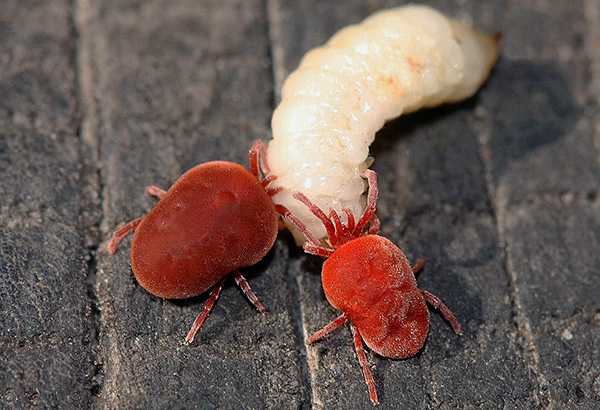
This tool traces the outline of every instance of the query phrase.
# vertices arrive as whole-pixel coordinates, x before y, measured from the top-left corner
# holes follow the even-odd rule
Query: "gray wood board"
[[[117,224],[145,215],[155,202],[143,194],[145,185],[170,186],[181,173],[200,162],[225,159],[247,165],[247,151],[254,138],[269,139],[269,122],[284,77],[295,68],[305,52],[327,40],[336,30],[399,2],[381,0],[347,1],[226,0],[72,1],[47,0],[42,2],[3,1],[0,16],[0,403],[0,407],[125,408],[372,408],[347,326],[308,348],[303,340],[339,314],[325,300],[319,279],[321,259],[304,255],[284,232],[263,262],[245,272],[252,287],[270,312],[266,317],[257,313],[230,279],[192,347],[182,346],[183,338],[208,295],[179,302],[161,300],[142,290],[131,274],[128,237],[113,257],[104,248]],[[411,260],[424,257],[427,265],[418,278],[419,286],[439,296],[456,314],[466,331],[458,338],[439,314],[432,311],[430,335],[424,349],[412,359],[395,361],[367,352],[383,408],[597,408],[600,403],[600,284],[598,280],[600,231],[598,97],[600,90],[600,4],[594,0],[560,1],[466,1],[423,2],[492,32],[502,31],[502,56],[489,81],[477,96],[463,103],[417,113],[385,125],[372,147],[381,193],[378,210],[383,234],[400,246]]]
[[[248,150],[254,137],[268,135],[272,91],[265,12],[260,1],[199,2],[195,0],[169,1],[149,1],[139,4],[112,1],[84,3],[81,30],[86,33],[82,46],[91,50],[88,63],[93,67],[91,81],[83,83],[95,97],[88,112],[97,116],[95,132],[98,142],[104,203],[102,229],[111,230],[121,222],[142,216],[155,202],[144,194],[144,186],[154,184],[167,189],[183,171],[199,163],[222,159],[247,164]],[[136,284],[129,266],[128,239],[115,257],[109,257],[103,247],[98,256],[97,291],[99,315],[99,346],[103,377],[98,407],[113,408],[165,408],[170,406],[208,408],[266,408],[299,407],[303,400],[302,380],[285,276],[287,247],[279,243],[264,262],[248,272],[251,285],[271,313],[266,317],[258,314],[232,282],[228,284],[194,343],[189,348],[181,344],[207,295],[184,302],[165,301],[151,295]]]
[[[590,34],[597,30],[598,3],[594,5],[596,20],[592,19],[591,2],[575,1],[562,4],[547,1],[529,5],[515,4],[503,18],[522,28],[534,17],[537,23],[523,41],[507,35],[506,53],[488,87],[490,92],[482,96],[482,120],[485,160],[491,177],[490,186],[501,238],[506,247],[506,267],[513,294],[513,307],[519,334],[525,348],[526,358],[537,384],[537,396],[543,406],[558,408],[575,407],[596,408],[600,401],[600,360],[598,348],[600,337],[600,277],[600,204],[598,190],[600,183],[597,140],[598,115],[597,96],[589,86],[598,73],[590,73],[590,63],[597,59],[597,48],[590,48],[593,38]]]
[[[70,4],[66,1],[41,1],[35,9],[23,5],[18,1],[3,2],[0,21],[0,408],[91,406],[91,375],[93,371],[92,338],[87,279],[85,229],[81,223],[81,212],[86,203],[82,189],[81,173],[82,161],[79,147],[77,107],[76,73],[72,58],[75,46],[70,19]]]

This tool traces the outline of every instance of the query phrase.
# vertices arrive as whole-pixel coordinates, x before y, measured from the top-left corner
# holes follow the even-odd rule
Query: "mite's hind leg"
[[[267,312],[265,308],[259,300],[255,293],[251,289],[247,281],[241,274],[239,271],[233,273],[236,282],[251,303],[256,307],[258,311],[266,316]]]
[[[252,173],[255,177],[260,180],[260,174],[261,170],[264,175],[269,173],[270,169],[268,165],[267,158],[267,149],[263,142],[258,139],[254,141],[249,153],[250,169]]]
[[[328,237],[331,242],[335,243],[337,238],[336,229],[334,224],[321,208],[320,208],[301,192],[293,192],[292,196],[297,200],[303,203],[310,211],[314,215],[321,221],[325,228],[327,232]],[[314,242],[312,239],[307,236],[307,239],[312,242],[316,245],[319,245],[319,241]],[[294,224],[295,222],[286,217],[290,222]],[[307,230],[303,223],[302,225],[306,231]],[[300,228],[299,230],[304,233]]]
[[[276,211],[294,226],[299,232],[303,233],[307,241],[303,247],[306,252],[312,254],[328,258],[333,252],[333,250],[325,248],[321,245],[319,239],[294,215],[285,207],[281,205],[275,205]]]
[[[138,218],[133,220],[122,226],[114,233],[112,238],[107,247],[110,254],[115,254],[119,244],[123,237],[127,235],[130,231],[136,228],[142,220],[144,218]],[[146,193],[159,199],[162,199],[166,195],[166,191],[163,190],[155,186],[148,186],[144,189]]]
[[[368,387],[369,393],[370,398],[373,404],[377,405],[379,403],[373,376],[368,364],[364,350],[362,339],[358,330],[355,325],[351,324],[351,328],[354,339],[355,348],[362,371],[366,382]]]
[[[318,341],[324,337],[331,332],[338,328],[348,320],[347,314],[343,314],[331,322],[321,329],[316,332],[306,340],[306,344],[312,344]]]
[[[430,303],[434,307],[438,308],[444,317],[449,323],[456,334],[461,335],[463,334],[462,328],[455,316],[449,308],[436,296],[427,291],[421,291],[422,294],[426,301]]]
[[[118,246],[123,237],[127,235],[130,231],[135,229],[139,224],[143,218],[138,218],[133,220],[122,226],[114,233],[112,238],[107,247],[110,254],[115,254]]]
[[[268,196],[272,198],[274,196],[283,190],[283,187],[269,188],[267,188],[268,184],[278,178],[276,176],[272,175],[265,177],[261,183],[265,189],[266,192]]]
[[[266,175],[269,173],[269,169],[267,161],[267,149],[261,140],[256,140],[254,141],[249,153],[249,160],[251,173],[259,180],[268,195],[272,197],[278,193],[283,189],[282,187],[270,188],[266,188],[271,182],[277,179],[277,176],[273,175]],[[261,173],[266,176],[261,181]]]
[[[374,214],[371,219],[370,224],[368,231],[369,236],[370,235],[378,235],[379,231],[380,231],[381,223],[378,217]]]
[[[369,170],[367,169],[360,175],[368,179],[369,188],[367,198],[367,203],[364,211],[355,227],[354,233],[354,237],[361,236],[364,229],[367,224],[373,217],[375,213],[378,197],[378,192],[377,175],[375,171]],[[377,224],[378,219],[375,223]],[[378,230],[378,226],[376,229]]]
[[[411,267],[411,271],[412,271],[414,275],[416,275],[422,270],[424,266],[425,260],[421,258],[419,258]]]
[[[202,325],[206,318],[210,312],[219,295],[224,283],[225,278],[223,278],[212,288],[211,293],[209,297],[204,304],[201,311],[194,322],[194,323],[187,335],[185,341],[185,345],[188,345],[192,343],[196,334]]]
[[[165,191],[155,186],[146,186],[145,191],[148,195],[153,196],[159,199],[161,199],[166,195],[167,191]]]

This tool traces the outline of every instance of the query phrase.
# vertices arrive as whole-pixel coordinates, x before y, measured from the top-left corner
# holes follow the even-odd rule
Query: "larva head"
[[[257,178],[240,165],[227,162],[210,162],[193,168],[180,177],[167,193],[142,221],[136,230],[132,245],[131,256],[132,268],[137,279],[144,288],[157,296],[169,298],[186,298],[203,293],[228,274],[237,269],[255,264],[263,258],[273,245],[278,227],[275,208],[269,196]]]
[[[465,71],[471,74],[463,76],[460,87],[456,87],[456,92],[445,102],[457,102],[473,96],[486,80],[499,55],[500,38],[499,34],[490,35],[481,31],[474,29],[462,22],[453,19],[449,19],[452,33],[458,44],[464,59]]]

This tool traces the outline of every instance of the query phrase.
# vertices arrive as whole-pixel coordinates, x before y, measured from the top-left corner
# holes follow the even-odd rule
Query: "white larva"
[[[369,147],[377,131],[389,120],[424,107],[459,101],[472,96],[486,79],[498,55],[498,38],[484,34],[429,7],[410,5],[376,13],[359,24],[347,27],[337,33],[323,46],[312,50],[303,59],[298,69],[289,75],[283,86],[282,99],[272,118],[273,139],[269,143],[267,155],[271,174],[278,176],[273,185],[283,189],[273,198],[275,203],[285,206],[319,237],[325,237],[323,225],[300,203],[291,196],[294,191],[301,191],[322,209],[335,208],[339,213],[345,206],[358,216],[363,210],[365,183],[360,173],[369,166]]]

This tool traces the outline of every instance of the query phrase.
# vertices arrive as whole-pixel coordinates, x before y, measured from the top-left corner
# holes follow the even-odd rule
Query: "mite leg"
[[[241,274],[239,271],[233,273],[236,282],[250,302],[256,307],[258,311],[266,316],[267,312],[265,308],[259,300],[255,293],[251,289],[247,281]]]
[[[148,195],[153,196],[159,199],[161,199],[165,196],[167,192],[155,186],[146,186],[145,191]]]
[[[323,258],[327,258],[332,255],[333,251],[329,249],[325,248],[321,246],[317,246],[310,242],[306,242],[303,246],[303,248],[305,252],[310,254],[323,257]]]
[[[331,255],[333,251],[322,246],[321,245],[319,239],[294,215],[285,207],[281,205],[275,205],[276,211],[292,224],[297,230],[304,234],[308,242],[304,244],[304,248],[307,253],[314,254],[320,256],[327,257]]]
[[[345,234],[346,232],[346,228],[342,222],[341,221],[340,217],[334,208],[330,207],[329,219],[334,223],[336,230],[337,234]]]
[[[261,181],[261,184],[265,189],[269,183],[277,179],[277,176],[273,175],[270,175],[266,177]]]
[[[280,187],[267,189],[266,187],[278,177],[274,175],[269,175],[261,180],[261,175],[267,175],[270,170],[267,161],[267,149],[261,140],[256,140],[254,141],[249,153],[250,170],[255,177],[259,180],[269,196],[272,197],[281,191],[284,188]]]
[[[130,231],[135,229],[139,224],[143,218],[138,218],[133,220],[122,226],[114,233],[112,238],[107,247],[110,254],[115,254],[118,246],[123,237],[127,235]]]
[[[268,174],[270,171],[270,169],[268,165],[267,154],[267,149],[266,145],[261,141],[263,140],[255,140],[253,145],[256,145],[258,150],[260,154],[260,163],[261,169],[264,174]]]
[[[355,221],[354,215],[350,210],[349,208],[345,207],[344,207],[342,211],[346,215],[347,221],[348,231],[353,232],[356,226]]]
[[[114,233],[112,238],[108,246],[109,253],[112,254],[116,253],[117,248],[119,244],[123,237],[127,235],[129,232],[137,227],[143,218],[138,218],[122,226],[119,230]],[[167,192],[155,186],[147,186],[144,191],[149,195],[162,199]]]
[[[419,258],[411,267],[411,269],[414,275],[416,275],[421,271],[424,266],[425,260],[421,258]]]
[[[449,323],[456,334],[461,335],[463,334],[462,328],[455,316],[449,308],[436,296],[427,291],[421,291],[422,294],[426,301],[430,303],[434,307],[438,308],[444,317]]]
[[[378,217],[374,214],[372,217],[369,228],[368,233],[370,235],[376,235],[380,232],[381,223]]]
[[[368,179],[369,186],[369,190],[367,198],[367,204],[364,211],[355,228],[354,233],[355,237],[361,236],[364,229],[367,224],[371,219],[375,213],[378,196],[378,192],[377,175],[374,171],[370,170],[366,170],[361,174]]]
[[[255,140],[249,152],[249,161],[251,173],[258,179],[260,180],[259,159],[260,146],[261,142],[259,140]]]
[[[270,169],[267,162],[267,149],[263,142],[258,139],[254,141],[249,153],[250,167],[252,174],[256,176],[256,178],[260,180],[260,174],[261,170],[264,175],[269,173]]]
[[[279,186],[281,187],[273,188],[266,188],[265,190],[268,196],[272,198],[274,196],[283,190],[283,187]],[[263,181],[263,182],[267,180],[269,177]]]
[[[224,283],[225,278],[223,278],[212,288],[211,293],[209,297],[204,304],[201,311],[194,322],[191,328],[186,337],[185,345],[188,345],[192,343],[196,334],[210,312],[219,295]]]
[[[335,243],[336,235],[336,230],[334,224],[320,208],[301,192],[294,192],[292,195],[295,199],[301,202],[308,207],[311,212],[321,221],[326,229],[330,242]]]
[[[355,325],[351,324],[351,328],[354,339],[355,348],[362,371],[366,382],[368,387],[370,398],[374,405],[379,404],[373,376],[368,364],[364,350],[362,339],[358,330]]]
[[[306,344],[312,344],[318,341],[324,337],[331,332],[338,328],[348,320],[347,314],[343,314],[337,318],[321,329],[316,332],[306,340]]]

